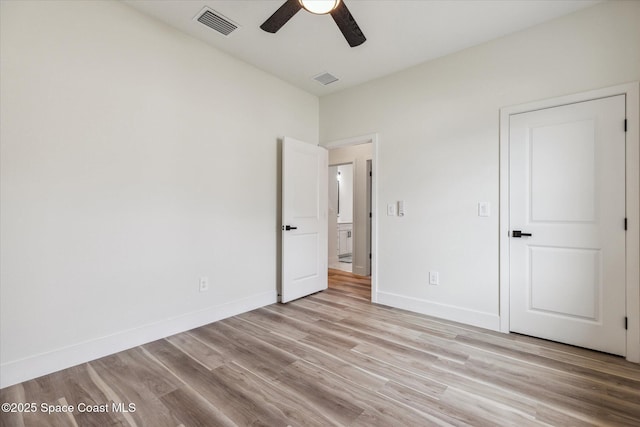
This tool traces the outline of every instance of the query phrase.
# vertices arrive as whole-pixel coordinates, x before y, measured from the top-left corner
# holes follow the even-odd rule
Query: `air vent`
[[[238,25],[222,15],[215,11],[211,9],[205,7],[196,17],[197,21],[212,29],[225,36],[228,36],[239,27]]]
[[[324,72],[313,77],[313,79],[320,83],[324,85],[328,85],[339,80],[338,78],[329,73]]]

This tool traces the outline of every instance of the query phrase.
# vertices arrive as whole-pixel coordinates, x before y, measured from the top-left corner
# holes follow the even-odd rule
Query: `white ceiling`
[[[274,35],[258,28],[285,0],[124,0],[125,3],[242,60],[274,75],[308,92],[320,96],[347,88],[523,29],[593,5],[601,1],[574,0],[344,0],[367,39],[361,46],[350,48],[330,15],[313,15],[303,10],[299,12]],[[206,5],[238,24],[240,28],[226,37],[194,20]],[[323,72],[328,72],[341,79],[325,87],[311,78]]]

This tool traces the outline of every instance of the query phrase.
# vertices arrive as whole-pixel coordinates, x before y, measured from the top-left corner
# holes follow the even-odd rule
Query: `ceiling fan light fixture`
[[[329,13],[336,9],[339,4],[341,0],[299,0],[301,6],[306,10],[312,13],[320,15]]]

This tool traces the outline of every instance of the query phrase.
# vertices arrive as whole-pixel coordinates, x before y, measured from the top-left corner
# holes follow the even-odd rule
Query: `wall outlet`
[[[432,285],[439,285],[439,273],[435,271],[430,271],[429,274],[429,284]]]
[[[209,285],[208,278],[206,277],[200,277],[199,282],[199,291],[201,292],[205,292],[209,290]]]

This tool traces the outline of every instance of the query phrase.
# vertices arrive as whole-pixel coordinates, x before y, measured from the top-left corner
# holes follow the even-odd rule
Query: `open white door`
[[[327,246],[328,242],[327,219],[328,195],[328,152],[324,148],[287,137],[283,139],[282,157],[282,280],[280,301],[284,303],[326,289],[328,281],[327,274]]]

